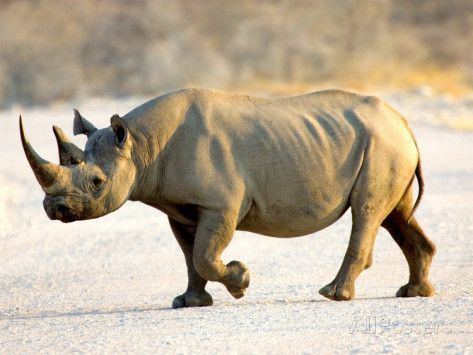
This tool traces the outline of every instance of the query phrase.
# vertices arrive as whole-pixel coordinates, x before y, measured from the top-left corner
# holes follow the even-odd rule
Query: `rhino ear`
[[[94,125],[84,118],[81,115],[77,109],[74,109],[74,116],[73,131],[74,135],[84,134],[88,137],[98,129],[94,126]]]
[[[115,143],[119,148],[123,148],[125,144],[128,137],[128,130],[125,123],[119,115],[116,114],[111,117],[111,126],[115,134]]]

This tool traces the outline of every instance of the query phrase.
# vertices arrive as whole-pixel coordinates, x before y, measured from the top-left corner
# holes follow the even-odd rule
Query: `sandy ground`
[[[401,251],[384,230],[379,232],[375,246],[374,265],[360,276],[357,282],[357,299],[349,302],[329,301],[318,294],[318,289],[333,279],[340,265],[346,248],[351,224],[349,214],[327,229],[307,237],[283,240],[238,232],[224,255],[224,261],[239,259],[248,264],[253,276],[246,297],[235,301],[220,284],[209,284],[208,289],[214,297],[214,307],[174,310],[170,306],[173,298],[186,288],[186,271],[183,257],[170,231],[165,215],[139,203],[128,203],[117,212],[97,220],[65,224],[48,220],[42,208],[43,195],[28,166],[19,142],[17,115],[22,111],[30,141],[44,157],[57,162],[57,154],[51,124],[58,124],[71,133],[72,115],[71,106],[58,106],[39,110],[13,109],[0,115],[0,353],[84,351],[89,352],[112,352],[117,351],[177,353],[222,353],[419,352],[473,353],[473,132],[455,131],[426,118],[425,112],[436,112],[432,97],[410,99],[391,96],[393,104],[411,120],[418,139],[424,163],[426,194],[417,214],[419,221],[438,248],[431,272],[431,279],[438,292],[433,298],[398,299],[393,297],[397,289],[408,280],[408,268]],[[100,103],[89,102],[81,112],[99,126],[105,126],[112,113],[126,113],[135,103],[131,101]],[[473,120],[472,105],[470,101],[460,111]],[[74,141],[82,145],[85,139],[77,136]]]

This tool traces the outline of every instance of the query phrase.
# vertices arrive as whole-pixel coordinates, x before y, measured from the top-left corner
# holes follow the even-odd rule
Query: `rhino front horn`
[[[19,122],[20,132],[22,144],[25,154],[30,165],[35,175],[37,180],[43,189],[48,187],[52,185],[57,177],[59,172],[59,166],[55,164],[49,162],[40,157],[35,151],[30,144],[25,135],[22,122],[22,118],[20,115]]]

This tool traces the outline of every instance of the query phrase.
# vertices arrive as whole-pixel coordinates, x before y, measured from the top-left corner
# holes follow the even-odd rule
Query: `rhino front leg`
[[[194,267],[201,276],[207,280],[212,281],[216,281],[224,284],[233,297],[238,298],[243,297],[246,289],[249,285],[250,277],[249,271],[245,264],[239,261],[232,261],[225,265],[221,259],[221,255],[223,251],[228,245],[232,238],[235,230],[237,215],[235,214],[212,211],[203,211],[200,217],[197,229],[193,253],[193,259]]]
[[[210,294],[204,290],[208,281],[201,277],[195,269],[193,263],[193,251],[196,228],[184,225],[170,218],[169,219],[171,228],[184,254],[187,266],[188,280],[188,285],[185,293],[174,298],[172,306],[174,308],[206,306],[210,306],[213,304],[213,300]]]

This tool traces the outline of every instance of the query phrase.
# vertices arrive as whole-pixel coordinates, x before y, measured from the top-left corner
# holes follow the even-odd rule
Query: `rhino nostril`
[[[64,204],[61,203],[56,206],[56,214],[58,218],[60,218],[67,215],[70,212],[70,208]]]

